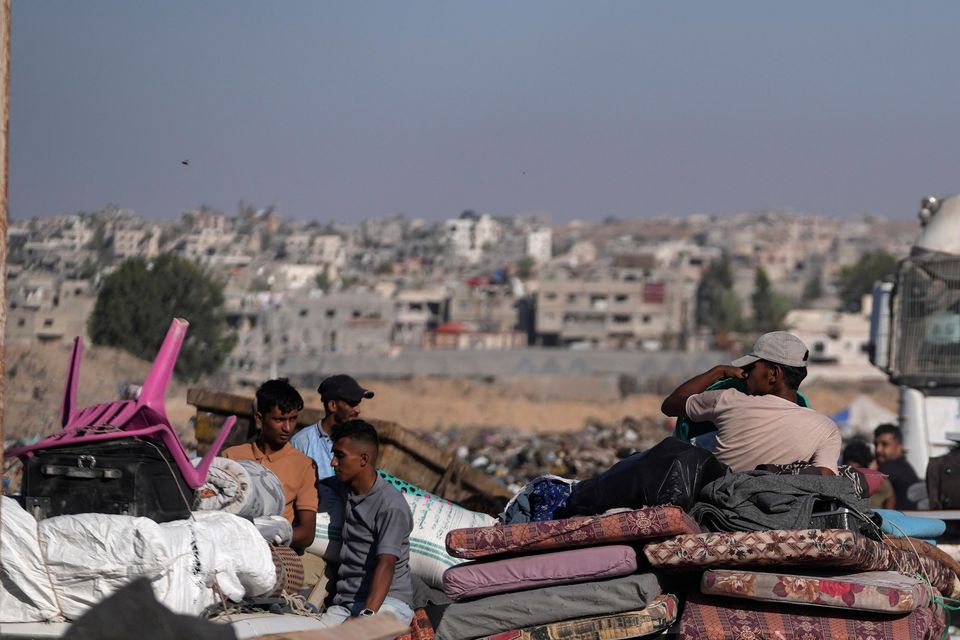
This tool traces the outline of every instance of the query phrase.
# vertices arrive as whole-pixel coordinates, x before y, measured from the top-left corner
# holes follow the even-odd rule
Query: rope
[[[54,583],[52,573],[47,561],[45,547],[41,535],[39,521],[34,518],[40,555],[48,581],[50,585],[51,591],[53,593],[59,616],[68,621],[68,618],[63,611],[59,595]]]

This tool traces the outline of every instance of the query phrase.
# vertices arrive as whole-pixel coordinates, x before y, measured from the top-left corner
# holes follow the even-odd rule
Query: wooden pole
[[[4,476],[3,443],[3,427],[5,412],[6,388],[6,362],[5,331],[7,312],[7,289],[8,213],[9,103],[9,91],[11,48],[11,0],[0,0],[0,478]]]

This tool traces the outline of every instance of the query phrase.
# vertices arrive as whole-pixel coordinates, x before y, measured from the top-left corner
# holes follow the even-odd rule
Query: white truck
[[[928,459],[945,454],[960,440],[960,195],[928,198],[923,199],[919,213],[921,230],[909,256],[903,259],[892,277],[874,286],[871,326],[871,362],[887,374],[892,382],[899,387],[899,421],[903,434],[907,458],[922,479],[925,473]]]

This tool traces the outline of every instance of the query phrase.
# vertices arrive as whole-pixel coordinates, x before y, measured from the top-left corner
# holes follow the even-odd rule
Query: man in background
[[[374,392],[364,388],[350,375],[338,374],[329,377],[322,381],[318,388],[325,413],[324,418],[319,422],[302,429],[292,437],[291,444],[315,462],[319,479],[323,479],[333,475],[331,464],[333,456],[331,434],[334,426],[359,418],[361,400],[374,398]]]
[[[891,424],[881,424],[874,430],[874,444],[878,470],[887,475],[894,489],[895,501],[895,510],[915,510],[918,506],[916,502],[909,497],[910,488],[920,482],[918,475],[904,456],[902,432],[898,426]]]

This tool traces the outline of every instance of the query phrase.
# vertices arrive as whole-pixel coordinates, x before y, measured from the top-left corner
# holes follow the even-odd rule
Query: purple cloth
[[[633,548],[625,545],[609,545],[522,556],[499,560],[466,563],[449,568],[444,573],[442,583],[445,594],[454,600],[556,585],[598,580],[631,574],[637,570],[636,554]]]

